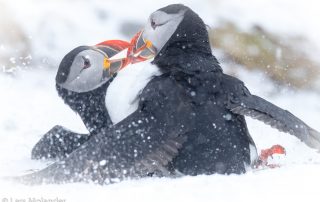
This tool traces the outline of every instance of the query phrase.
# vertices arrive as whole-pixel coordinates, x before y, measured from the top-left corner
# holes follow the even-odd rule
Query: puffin
[[[65,55],[61,61],[56,76],[56,90],[66,105],[67,105],[80,116],[88,131],[86,134],[80,134],[59,125],[55,126],[42,136],[42,138],[36,143],[31,152],[31,159],[63,159],[101,129],[110,127],[114,122],[108,112],[105,102],[107,90],[119,70],[127,66],[130,62],[126,58],[117,60],[111,63],[106,63],[106,59],[112,58],[120,52],[130,47],[130,43],[122,40],[109,40],[100,43],[94,46],[80,46],[75,48]],[[136,59],[140,62],[149,58],[143,55]],[[151,54],[150,49],[145,49],[142,54]],[[110,94],[110,96],[117,97]]]
[[[195,12],[188,7],[181,4],[173,4],[159,9],[151,14],[146,25],[143,30],[142,37],[151,42],[156,52],[152,64],[158,68],[162,74],[151,78],[138,96],[138,102],[137,109],[117,124],[101,129],[65,158],[54,163],[42,170],[16,178],[21,182],[30,184],[79,182],[92,182],[100,184],[108,184],[117,182],[127,179],[134,179],[146,176],[151,173],[157,176],[170,176],[212,174],[243,174],[257,159],[257,149],[246,124],[245,115],[259,120],[279,130],[295,136],[312,148],[320,150],[320,133],[286,110],[280,108],[258,96],[251,94],[242,81],[224,73],[218,61],[212,52],[205,23]]]

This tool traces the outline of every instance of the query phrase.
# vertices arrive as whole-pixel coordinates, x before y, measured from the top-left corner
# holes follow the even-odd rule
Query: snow
[[[137,181],[128,181],[106,187],[89,184],[70,184],[61,186],[53,185],[48,185],[36,187],[27,187],[20,185],[15,185],[15,188],[20,191],[9,191],[10,187],[4,187],[1,191],[6,191],[6,197],[12,196],[18,199],[27,198],[31,196],[36,197],[53,198],[58,197],[67,201],[91,201],[100,202],[110,201],[114,202],[121,201],[152,201],[156,202],[171,201],[183,201],[187,202],[196,201],[237,201],[241,202],[254,201],[268,202],[273,201],[318,201],[318,188],[316,184],[318,181],[315,176],[319,176],[319,167],[311,165],[306,166],[298,166],[265,172],[261,171],[254,173],[249,173],[244,176],[228,176],[214,175],[210,176],[184,177],[180,179],[144,179]],[[301,175],[301,170],[309,175]]]
[[[127,181],[107,186],[79,183],[59,185],[26,186],[0,179],[0,200],[4,202],[9,201],[36,199],[58,199],[66,201],[169,201],[286,201],[319,201],[317,185],[320,179],[320,154],[306,146],[294,137],[277,131],[255,120],[247,119],[249,129],[259,150],[270,147],[275,144],[280,144],[286,148],[287,156],[277,156],[271,161],[281,164],[280,168],[255,171],[252,170],[243,175],[188,176],[176,179],[154,178]],[[4,2],[14,13],[13,17],[32,40],[32,45],[35,51],[30,57],[35,58],[47,57],[51,66],[55,67],[66,52],[81,44],[93,44],[108,39],[127,39],[118,31],[118,24],[128,19],[145,22],[149,14],[158,8],[174,2],[168,0],[160,1],[145,1],[133,2],[128,0],[92,1],[50,1],[30,0],[22,1],[15,0]],[[27,70],[22,70],[13,76],[0,74],[0,177],[20,175],[46,166],[50,162],[30,160],[30,154],[33,146],[49,129],[58,124],[79,132],[85,132],[86,130],[79,117],[66,106],[56,93],[54,80],[56,69],[38,68],[31,68]],[[289,0],[266,0],[252,1],[248,0],[208,1],[190,1],[183,2],[198,12],[205,22],[214,26],[221,19],[232,19],[245,28],[255,23],[263,24],[268,29],[289,35],[301,34],[312,42],[316,47],[320,47],[318,19],[320,19],[319,4],[316,0],[295,1]],[[320,95],[313,92],[292,91],[288,89],[278,89],[261,73],[243,71],[238,75],[246,84],[252,93],[259,95],[288,110],[319,131]],[[120,83],[122,92],[119,96],[129,96],[133,94],[130,90],[130,86],[137,85],[134,81],[149,64],[145,63],[134,69],[133,67],[121,72],[119,76],[127,78],[128,83]],[[115,103],[114,96],[111,96],[110,105],[119,110],[119,106],[131,107],[123,103]],[[120,111],[114,122],[119,121],[125,114]],[[111,86],[108,93],[118,91]],[[139,90],[139,84],[132,89]]]

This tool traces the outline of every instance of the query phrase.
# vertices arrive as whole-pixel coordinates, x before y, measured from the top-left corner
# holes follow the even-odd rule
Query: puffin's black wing
[[[177,154],[178,150],[186,139],[186,134],[192,126],[190,119],[192,111],[181,92],[178,85],[169,79],[159,82],[153,82],[146,87],[143,91],[138,109],[128,117],[113,127],[102,131],[92,137],[78,149],[72,153],[64,160],[57,162],[46,168],[38,172],[20,177],[17,179],[25,183],[37,184],[42,182],[53,183],[60,183],[74,181],[93,181],[101,184],[115,182],[127,178],[133,178],[147,175],[149,173],[159,173],[164,176],[169,174],[165,167]]]
[[[60,125],[56,125],[50,130],[46,133],[43,136],[36,144],[33,148],[31,154],[31,159],[60,159],[64,158],[69,154],[79,147],[90,138],[90,134],[79,134],[67,129]]]
[[[64,158],[80,146],[99,130],[104,127],[111,126],[112,122],[110,118],[107,110],[105,106],[105,99],[106,91],[112,80],[111,78],[110,80],[96,89],[88,92],[78,93],[70,91],[61,87],[60,85],[56,84],[56,88],[59,95],[70,108],[80,115],[80,116],[87,129],[91,132],[87,134],[82,134],[76,133],[70,130],[58,125],[54,127],[46,133],[43,136],[36,144],[32,149],[31,158],[34,159],[60,159]]]
[[[238,84],[235,90],[230,92],[237,92],[229,94],[227,108],[231,110],[233,113],[248,116],[261,121],[279,130],[280,131],[289,133],[295,136],[312,148],[314,148],[320,151],[320,133],[308,126],[308,125],[288,111],[280,108],[260,97],[251,94],[242,83]]]

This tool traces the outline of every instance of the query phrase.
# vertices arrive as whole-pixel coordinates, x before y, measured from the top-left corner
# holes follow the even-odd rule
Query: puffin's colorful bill
[[[127,65],[145,61],[154,57],[156,53],[156,50],[152,44],[152,42],[147,40],[143,39],[142,35],[143,31],[139,31],[131,40],[130,43],[125,41],[119,40],[108,40],[100,43],[94,46],[96,48],[104,54],[105,56],[103,63],[103,68],[107,69],[110,77],[115,73],[127,66]],[[121,52],[125,52],[122,57],[115,57],[121,54]]]

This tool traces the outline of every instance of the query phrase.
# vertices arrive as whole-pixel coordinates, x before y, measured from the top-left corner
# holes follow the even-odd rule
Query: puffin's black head
[[[189,8],[181,4],[172,4],[156,11],[150,15],[148,22],[144,29],[143,38],[147,40],[150,40],[157,51],[157,54],[154,63],[161,62],[162,58],[167,60],[166,56],[177,57],[182,54],[199,54],[207,56],[212,54],[206,25],[204,23],[200,17],[193,11]]]
[[[103,84],[108,80],[110,76],[104,67],[104,59],[107,55],[103,51],[93,46],[81,46],[74,49],[67,54],[62,60],[59,67],[56,77],[56,83],[61,87],[68,90],[79,93],[86,92],[90,91],[97,88]]]

